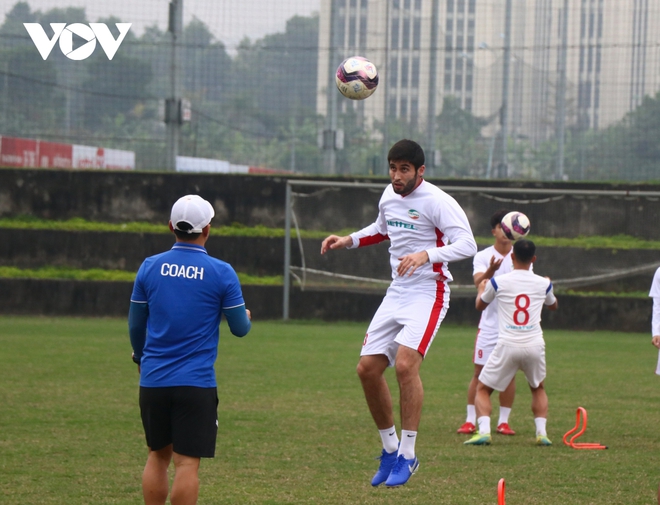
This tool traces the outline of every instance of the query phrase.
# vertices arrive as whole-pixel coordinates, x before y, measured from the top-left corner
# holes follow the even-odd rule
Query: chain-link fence
[[[660,0],[621,2],[617,0],[186,0],[104,1],[30,0],[5,6],[0,31],[0,136],[16,152],[0,156],[0,165],[88,166],[54,153],[61,144],[105,150],[137,169],[231,171],[264,168],[311,174],[386,174],[386,148],[401,137],[415,138],[426,148],[428,173],[440,177],[454,177],[645,181],[660,178],[660,43]],[[376,94],[360,103],[347,100],[335,89],[333,71],[343,59],[356,53],[370,58],[380,70],[380,83]],[[16,139],[40,140],[31,157]]]

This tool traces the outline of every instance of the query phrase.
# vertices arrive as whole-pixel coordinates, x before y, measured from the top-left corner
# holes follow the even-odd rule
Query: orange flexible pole
[[[505,505],[505,487],[506,487],[504,478],[501,478],[499,482],[498,483],[498,505]]]

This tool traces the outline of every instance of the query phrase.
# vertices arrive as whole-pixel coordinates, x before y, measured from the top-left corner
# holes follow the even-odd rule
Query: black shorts
[[[157,388],[141,387],[139,401],[147,445],[152,450],[161,450],[172,443],[174,452],[185,456],[210,458],[214,457],[218,424],[217,417],[217,388],[203,388],[186,386]]]

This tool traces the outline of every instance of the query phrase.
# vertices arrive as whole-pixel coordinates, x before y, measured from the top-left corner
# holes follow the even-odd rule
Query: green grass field
[[[200,504],[497,504],[497,480],[507,479],[507,504],[653,504],[660,475],[660,408],[660,378],[654,375],[657,354],[650,344],[650,334],[546,332],[550,407],[548,432],[555,445],[547,448],[535,447],[529,392],[522,375],[518,374],[518,394],[510,422],[518,434],[513,437],[494,436],[491,447],[465,447],[455,430],[464,420],[466,387],[470,377],[474,328],[442,327],[422,368],[426,397],[417,450],[422,467],[405,487],[396,489],[372,488],[368,483],[377,466],[380,439],[367,410],[354,369],[366,324],[288,323],[256,321],[249,336],[237,340],[223,325],[217,369],[219,385],[219,432],[216,459],[202,461]],[[70,319],[0,317],[0,504],[141,504],[140,478],[146,452],[137,404],[138,374],[131,360],[126,321],[115,319]],[[578,451],[563,446],[562,435],[574,426],[577,406],[586,407],[589,417],[588,431],[580,441],[605,443],[608,451]],[[396,392],[393,373],[387,375]]]

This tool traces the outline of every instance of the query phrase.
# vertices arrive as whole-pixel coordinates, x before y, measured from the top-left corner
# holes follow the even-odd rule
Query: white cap
[[[170,220],[174,229],[192,234],[193,233],[201,233],[203,228],[207,226],[211,221],[215,214],[213,207],[209,202],[197,195],[187,195],[180,198],[172,207]],[[190,230],[179,228],[179,223],[187,223],[192,227]]]

